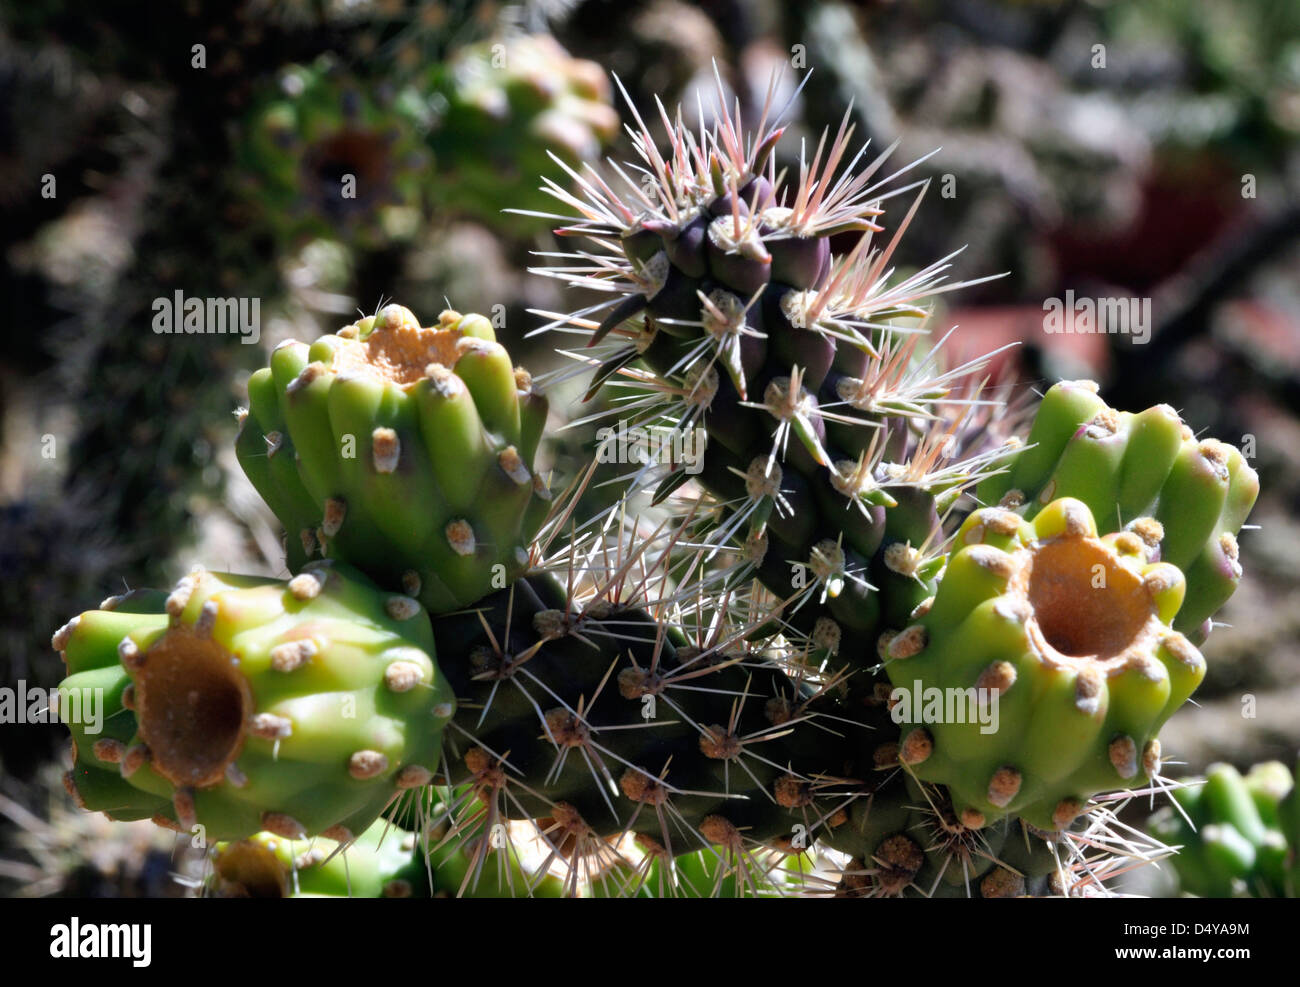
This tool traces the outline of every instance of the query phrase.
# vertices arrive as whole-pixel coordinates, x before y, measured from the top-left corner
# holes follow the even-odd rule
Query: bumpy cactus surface
[[[83,716],[70,721],[76,759],[65,783],[81,804],[123,819],[153,818],[158,824],[188,832],[199,826],[208,839],[238,839],[265,830],[293,839],[320,833],[345,841],[366,829],[401,791],[428,785],[438,762],[442,728],[455,712],[454,696],[437,668],[427,617],[415,599],[382,591],[361,574],[327,561],[313,565],[288,582],[194,570],[170,591],[137,591],[74,618],[54,635],[54,646],[65,655],[68,674],[61,687],[73,695],[101,689],[105,704],[101,733]]]
[[[1199,642],[1209,633],[1208,620],[1230,597],[1242,575],[1236,536],[1259,495],[1258,476],[1235,447],[1214,439],[1198,439],[1170,405],[1158,405],[1136,414],[1116,411],[1105,404],[1091,381],[1059,382],[1047,392],[1028,435],[1026,448],[1016,454],[1007,470],[985,480],[977,492],[984,503],[1005,503],[1031,518],[1056,498],[1073,497],[1088,505],[1102,533],[1128,528],[1141,531],[1152,519],[1160,525],[1159,558],[1178,567],[1185,574],[1187,589],[1174,626]]]
[[[466,606],[504,584],[527,564],[531,538],[548,509],[549,491],[531,467],[547,414],[547,401],[533,389],[528,374],[515,368],[485,317],[444,311],[436,327],[424,328],[408,309],[393,305],[308,345],[292,341],[277,348],[268,367],[256,372],[249,381],[250,404],[237,445],[238,461],[287,529],[287,563],[295,570],[316,553],[355,564],[388,587],[404,591],[435,613]]]
[[[938,593],[917,621],[884,644],[887,674],[907,697],[899,758],[921,778],[948,786],[960,820],[976,828],[1013,812],[1041,830],[1068,828],[1094,793],[1141,783],[1158,776],[1161,759],[1156,731],[1201,683],[1206,661],[1186,637],[1171,628],[1185,589],[1182,573],[1170,563],[1151,560],[1157,548],[1131,531],[1099,537],[1093,516],[1083,502],[1067,498],[1051,502],[1029,523],[1010,511],[990,507],[973,513],[958,531]],[[997,722],[974,713],[975,707],[996,705]]]

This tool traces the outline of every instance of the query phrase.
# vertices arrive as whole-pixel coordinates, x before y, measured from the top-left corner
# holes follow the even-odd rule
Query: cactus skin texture
[[[1279,761],[1257,764],[1243,777],[1233,766],[1220,763],[1209,766],[1203,783],[1189,783],[1172,793],[1186,817],[1171,805],[1163,808],[1150,818],[1149,830],[1165,843],[1183,847],[1172,859],[1183,891],[1202,897],[1296,897],[1300,892],[1300,819],[1296,813],[1296,791],[1291,771]]]
[[[1050,501],[1071,496],[1088,505],[1103,533],[1131,526],[1137,518],[1152,517],[1164,527],[1159,557],[1185,572],[1187,586],[1185,598],[1174,627],[1200,644],[1208,633],[1208,621],[1233,593],[1242,575],[1236,536],[1258,497],[1259,477],[1236,448],[1214,439],[1198,440],[1170,405],[1157,405],[1136,414],[1109,409],[1090,380],[1057,383],[1045,395],[1024,447],[1004,471],[983,481],[976,492],[983,503],[1018,507],[1030,519]]]
[[[977,831],[964,826],[955,815],[945,793],[933,786],[924,786],[902,772],[896,771],[869,796],[855,800],[843,821],[838,820],[824,840],[829,846],[852,857],[852,862],[844,869],[838,894],[848,897],[910,897],[979,896],[980,881],[995,865],[1010,830],[1010,821],[1004,820]]]
[[[575,609],[568,605],[565,589],[552,576],[525,577],[469,612],[437,616],[432,621],[443,665],[460,703],[455,730],[447,736],[450,784],[469,786],[487,809],[487,826],[501,819],[549,819],[555,840],[586,844],[631,832],[641,838],[643,848],[671,857],[717,845],[730,851],[792,834],[799,825],[811,836],[831,810],[834,781],[821,776],[837,759],[838,737],[809,725],[815,713],[799,686],[774,666],[740,652],[705,651],[669,636],[647,611],[600,600]]]
[[[1205,660],[1184,635],[1170,628],[1185,592],[1182,574],[1169,562],[1153,561],[1154,549],[1131,531],[1099,536],[1090,510],[1081,501],[1065,498],[1050,503],[1029,522],[1000,507],[977,510],[960,527],[936,598],[915,623],[883,644],[886,669],[900,703],[893,711],[901,726],[900,760],[922,780],[947,785],[959,819],[974,829],[1014,813],[1042,831],[1066,829],[1096,792],[1135,786],[1158,775],[1161,757],[1156,732],[1199,684],[1205,674]],[[971,695],[942,691],[975,689],[998,719],[978,716]]]
[[[60,687],[73,692],[102,688],[105,703],[102,733],[83,715],[70,722],[76,760],[65,781],[81,805],[119,819],[151,818],[160,825],[190,833],[197,824],[207,840],[240,839],[265,829],[290,838],[321,834],[346,840],[363,831],[402,790],[427,784],[438,761],[442,730],[455,711],[454,699],[438,669],[427,617],[414,599],[382,591],[357,571],[321,561],[288,582],[194,570],[169,593],[141,590],[76,617],[56,633],[52,644],[64,654],[68,675]]]
[[[437,159],[438,174],[435,191],[441,208],[469,215],[510,235],[546,228],[546,220],[507,214],[503,210],[553,211],[553,201],[538,188],[540,175],[552,180],[566,180],[549,154],[573,168],[598,161],[602,147],[618,136],[620,118],[611,104],[610,85],[603,69],[595,62],[574,58],[548,35],[514,35],[464,47],[430,71],[421,88],[445,102],[445,109],[432,122],[428,141]]]
[[[269,365],[249,380],[250,405],[236,446],[240,463],[253,484],[285,526],[287,562],[294,572],[316,551],[357,566],[385,586],[406,592],[435,614],[469,605],[505,583],[526,564],[531,537],[547,512],[550,493],[530,467],[547,415],[546,399],[533,391],[528,374],[516,370],[485,317],[445,311],[436,328],[422,328],[410,310],[391,304],[378,313],[307,345],[293,341],[276,348]]]

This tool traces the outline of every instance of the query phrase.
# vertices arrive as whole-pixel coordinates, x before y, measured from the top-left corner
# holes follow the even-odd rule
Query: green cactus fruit
[[[1164,842],[1180,848],[1172,861],[1183,891],[1203,897],[1229,897],[1243,895],[1258,897],[1295,897],[1300,890],[1296,880],[1297,832],[1287,813],[1294,802],[1295,785],[1290,770],[1277,761],[1254,765],[1244,778],[1232,765],[1218,763],[1208,767],[1204,782],[1186,784],[1172,793],[1177,806],[1166,806],[1153,815],[1148,824],[1150,831]]]
[[[1055,498],[1072,497],[1083,501],[1092,511],[1103,534],[1132,526],[1138,518],[1154,518],[1163,532],[1159,557],[1183,570],[1188,588],[1175,627],[1199,643],[1208,632],[1207,622],[1230,597],[1242,575],[1236,536],[1260,492],[1258,476],[1236,448],[1214,439],[1198,439],[1169,405],[1157,405],[1137,414],[1112,410],[1097,394],[1098,386],[1090,381],[1068,381],[1055,384],[1044,397],[1023,450],[1016,453],[1006,472],[985,479],[976,491],[981,502],[1016,508],[1029,519]]]
[[[977,510],[960,527],[935,598],[918,613],[916,622],[882,643],[887,672],[895,687],[893,715],[903,731],[899,759],[922,780],[948,786],[959,819],[972,829],[1014,814],[1048,833],[1068,827],[1096,792],[1135,786],[1159,775],[1159,727],[1197,688],[1205,673],[1205,660],[1185,636],[1171,627],[1183,598],[1184,578],[1173,564],[1153,560],[1155,549],[1132,531],[1099,536],[1090,510],[1080,501],[1066,497],[1049,504],[1029,522],[1000,507]]]
[[[326,560],[314,564],[288,582],[194,570],[170,592],[138,591],[74,618],[54,635],[52,644],[64,656],[68,674],[60,687],[81,702],[62,709],[73,736],[75,761],[66,785],[82,807],[125,819],[146,818],[188,834],[198,826],[208,841],[238,839],[265,830],[290,838],[319,834],[346,841],[364,830],[402,790],[427,784],[438,761],[442,730],[455,711],[454,699],[437,666],[427,617],[415,599],[382,591],[358,572]],[[84,712],[102,696],[102,725]]]
[[[937,786],[923,785],[896,769],[871,794],[855,800],[844,818],[834,819],[823,843],[850,856],[852,861],[842,872],[840,893],[852,897],[980,897],[983,879],[996,865],[1010,826],[1006,819],[980,829],[969,828],[957,817],[945,791]]]
[[[275,90],[258,99],[237,133],[236,153],[248,203],[281,243],[291,248],[313,237],[341,238],[369,247],[410,236],[418,227],[424,208],[422,188],[433,157],[419,138],[418,129],[401,111],[401,104],[383,84],[348,76],[328,55],[308,66],[290,65],[280,74]]]
[[[315,551],[355,565],[384,585],[416,598],[433,613],[466,606],[505,584],[527,564],[531,538],[549,508],[550,492],[531,468],[548,408],[526,372],[515,368],[485,317],[444,311],[436,328],[422,328],[410,310],[391,304],[378,314],[307,344],[291,341],[276,348],[269,365],[251,376],[248,408],[235,451],[248,477],[287,529],[286,550],[290,571],[297,571]]]
[[[643,609],[600,598],[575,606],[560,583],[549,575],[531,575],[466,612],[436,616],[432,623],[442,663],[461,705],[448,746],[450,784],[468,785],[486,809],[490,823],[508,819],[544,819],[557,840],[597,852],[606,839],[631,833],[655,842],[670,858],[714,845],[739,854],[777,838],[803,834],[803,846],[810,845],[847,783],[834,775],[842,733],[815,725],[817,695],[756,654],[690,645]]]
[[[594,62],[573,58],[550,35],[511,35],[461,48],[445,63],[434,66],[421,86],[425,105],[438,107],[428,120],[430,145],[439,165],[435,192],[441,208],[466,214],[512,235],[546,227],[546,220],[504,212],[552,212],[553,202],[539,187],[539,181],[567,183],[567,177],[554,159],[573,169],[598,161],[602,148],[618,135],[619,123],[604,70]]]
[[[397,830],[381,819],[345,845],[320,837],[302,841],[263,831],[244,840],[218,843],[212,850],[212,892],[218,897],[278,898],[291,897],[346,897],[369,898],[427,896],[429,886],[415,834]]]

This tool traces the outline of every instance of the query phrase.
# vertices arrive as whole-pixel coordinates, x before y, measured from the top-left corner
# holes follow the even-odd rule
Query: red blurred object
[[[1241,214],[1250,200],[1242,199],[1242,175],[1225,161],[1207,155],[1193,158],[1161,161],[1143,183],[1142,200],[1136,215],[1123,229],[1104,233],[1089,232],[1085,225],[1067,223],[1048,234],[1048,242],[1056,257],[1060,282],[1067,285],[1086,279],[1101,281],[1142,292],[1178,272],[1191,257],[1215,239],[1229,222]]]

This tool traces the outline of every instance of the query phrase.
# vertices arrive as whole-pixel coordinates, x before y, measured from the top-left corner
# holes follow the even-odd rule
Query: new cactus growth
[[[147,818],[187,833],[198,826],[207,840],[238,839],[266,830],[291,839],[320,834],[346,841],[367,828],[402,791],[427,785],[438,763],[442,729],[455,712],[455,698],[438,671],[427,617],[413,598],[382,591],[359,573],[327,561],[314,564],[288,582],[194,570],[169,592],[139,591],[77,616],[55,634],[53,644],[65,657],[68,674],[61,687],[73,693],[102,688],[106,704],[102,734],[84,720],[70,723],[76,760],[65,781],[80,803],[124,819]]]
[[[1284,763],[1274,761],[1254,765],[1244,777],[1231,764],[1211,764],[1203,782],[1186,782],[1172,793],[1177,806],[1165,806],[1150,819],[1150,830],[1167,844],[1181,848],[1172,861],[1184,892],[1205,897],[1230,897],[1243,894],[1258,897],[1296,897],[1300,892],[1300,821],[1295,812],[1296,796],[1293,776]]]
[[[913,623],[883,644],[887,674],[906,699],[899,759],[920,778],[948,786],[959,819],[974,829],[1015,813],[1042,831],[1067,829],[1097,792],[1136,786],[1158,777],[1161,759],[1157,730],[1197,687],[1205,673],[1205,660],[1185,636],[1171,628],[1185,591],[1183,574],[1169,562],[1153,561],[1155,548],[1130,531],[1099,537],[1093,515],[1081,501],[1065,498],[1051,502],[1029,522],[1000,507],[974,512],[959,529],[938,592]]]
[[[285,527],[288,564],[294,572],[317,553],[354,564],[387,587],[414,597],[433,613],[469,605],[517,575],[527,564],[532,535],[548,510],[549,491],[531,465],[546,420],[547,404],[524,371],[515,368],[486,318],[444,311],[435,327],[424,328],[408,309],[393,305],[308,345],[291,341],[276,348],[270,364],[249,379],[250,404],[237,443],[238,461]]]

